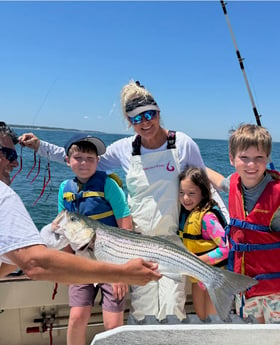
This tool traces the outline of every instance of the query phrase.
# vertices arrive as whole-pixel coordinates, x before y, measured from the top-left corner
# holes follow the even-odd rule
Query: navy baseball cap
[[[72,145],[77,143],[80,142],[90,142],[95,145],[95,146],[97,150],[97,155],[101,155],[105,153],[106,149],[106,147],[103,141],[100,139],[96,137],[89,135],[87,135],[83,133],[79,133],[70,138],[64,146],[66,154],[67,155],[69,150]]]

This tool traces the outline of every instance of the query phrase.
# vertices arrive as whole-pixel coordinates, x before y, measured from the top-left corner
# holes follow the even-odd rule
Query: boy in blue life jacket
[[[104,172],[96,171],[100,155],[106,151],[105,145],[100,139],[80,133],[74,136],[65,144],[66,162],[76,176],[72,179],[61,182],[58,195],[58,213],[64,209],[85,215],[111,226],[116,226],[130,230],[132,229],[132,220],[124,192],[115,181]],[[70,285],[69,290],[69,304],[71,308],[69,319],[69,323],[67,337],[67,344],[76,345],[86,345],[86,329],[91,314],[91,310],[99,288],[101,289],[102,299],[102,305],[104,326],[106,330],[114,328],[123,325],[123,320],[125,304],[125,296],[129,287],[125,284],[100,284],[96,285],[90,284],[85,285]],[[68,246],[65,250],[72,250]]]
[[[280,196],[280,175],[278,171],[267,170],[268,159],[271,153],[272,139],[268,131],[263,127],[251,124],[244,124],[231,134],[229,141],[229,153],[230,163],[235,167],[236,172],[227,178],[208,168],[207,171],[210,181],[219,189],[229,193],[229,205],[230,223],[227,231],[230,249],[228,260],[228,268],[236,272],[248,275],[257,279],[260,282],[241,296],[236,296],[236,303],[237,313],[242,317],[254,316],[261,323],[280,323],[280,317]]]

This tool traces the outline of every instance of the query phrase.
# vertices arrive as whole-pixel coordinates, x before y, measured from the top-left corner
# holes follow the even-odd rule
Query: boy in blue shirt
[[[106,151],[105,145],[100,139],[80,133],[74,136],[65,144],[66,162],[76,176],[72,179],[63,181],[60,186],[58,196],[58,211],[65,209],[79,213],[90,217],[106,224],[131,230],[132,228],[132,220],[124,192],[115,181],[104,172],[96,171],[100,155]],[[129,287],[125,284],[101,284],[95,285],[91,284],[83,285],[70,285],[69,290],[69,304],[71,308],[68,327],[67,340],[68,345],[86,345],[86,329],[91,314],[91,310],[99,288],[101,289],[102,299],[102,305],[104,326],[106,330],[114,328],[123,325],[123,319],[125,304],[125,295]],[[68,251],[73,249],[69,246],[64,249]]]

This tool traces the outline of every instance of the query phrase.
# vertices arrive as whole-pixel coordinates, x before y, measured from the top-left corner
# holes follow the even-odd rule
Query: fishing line
[[[47,174],[48,175],[46,178],[46,172],[45,172],[42,189],[39,195],[32,205],[33,206],[37,203],[44,193],[46,188],[49,183],[51,179],[50,165],[49,160],[48,160],[46,168]],[[47,100],[49,95],[58,79],[58,77],[56,77],[51,84],[48,89],[40,105],[33,118],[32,125],[34,126],[35,121],[38,116]],[[32,180],[31,183],[33,183],[38,176],[40,172],[41,161],[39,156],[38,163],[38,168],[37,172],[35,176]],[[34,163],[31,169],[26,177],[28,178],[34,169],[36,165],[36,153],[34,150]],[[50,189],[46,199],[47,200],[49,195],[51,191],[51,189]]]
[[[230,33],[235,49],[237,57],[245,82],[247,90],[249,95],[256,121],[256,122],[258,126],[262,126],[260,118],[262,115],[259,114],[256,106],[254,100],[249,83],[245,70],[244,64],[243,63],[243,59],[238,48],[237,44],[231,25],[227,12],[226,8],[226,4],[224,1],[220,1],[223,10],[227,23]],[[269,161],[270,169],[275,170],[274,164],[273,163],[270,157]]]
[[[54,80],[49,87],[39,107],[33,117],[32,125],[34,125],[36,119],[41,111],[41,110],[46,102],[47,100],[49,95],[58,79],[59,78],[55,78]]]

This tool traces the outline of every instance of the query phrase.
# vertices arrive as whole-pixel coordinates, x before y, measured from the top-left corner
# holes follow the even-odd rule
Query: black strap
[[[176,147],[176,131],[170,130],[168,131],[167,144],[167,149],[175,149]]]
[[[141,150],[141,136],[139,135],[137,135],[132,143],[132,156],[139,155],[141,155],[140,148]],[[167,142],[167,149],[172,149],[176,148],[176,131],[170,130],[168,131]]]
[[[132,143],[132,156],[139,155],[140,155],[141,141],[141,136],[139,135],[137,135],[135,139]]]

